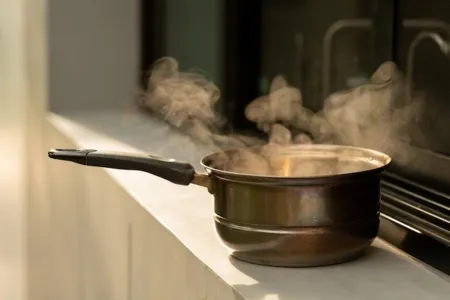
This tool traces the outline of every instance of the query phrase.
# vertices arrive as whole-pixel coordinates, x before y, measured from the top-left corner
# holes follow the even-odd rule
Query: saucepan
[[[263,146],[223,151],[205,156],[201,162],[207,172],[198,172],[190,163],[149,155],[111,152],[86,149],[57,149],[49,151],[49,158],[74,162],[83,165],[119,169],[144,171],[180,185],[196,184],[207,188],[214,197],[214,221],[218,236],[233,257],[251,263],[274,266],[296,267],[319,266],[346,262],[363,255],[376,237],[379,226],[380,194],[380,174],[391,163],[391,158],[386,154],[370,149],[346,146],[326,145],[293,145],[289,146]],[[239,164],[240,168],[234,168],[232,164]]]

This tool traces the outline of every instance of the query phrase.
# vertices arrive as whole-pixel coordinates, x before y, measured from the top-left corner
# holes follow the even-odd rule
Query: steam
[[[406,147],[409,143],[408,136],[408,131],[412,121],[420,114],[422,102],[404,97],[406,89],[402,76],[392,62],[385,62],[374,73],[368,83],[356,88],[331,94],[324,102],[324,109],[316,114],[301,106],[302,98],[299,90],[288,85],[287,81],[281,77],[277,77],[273,80],[269,95],[258,98],[248,105],[245,112],[247,118],[256,123],[258,127],[270,135],[269,142],[285,145],[290,144],[307,144],[313,141],[317,143],[349,145],[374,149],[388,154],[400,163],[407,163],[410,159],[407,155]]]
[[[325,102],[323,116],[327,125],[326,131],[331,133],[336,143],[371,148],[387,153],[398,158],[405,157],[403,146],[408,134],[405,131],[410,124],[411,117],[417,115],[420,109],[419,102],[410,100],[405,102],[403,79],[393,63],[384,63],[373,74],[369,83],[350,91],[331,95]]]
[[[184,131],[192,138],[200,142],[208,147],[213,151],[224,150],[224,149],[245,147],[251,145],[261,144],[263,142],[255,138],[238,135],[226,135],[220,134],[218,129],[225,123],[224,118],[214,112],[214,108],[220,97],[220,91],[216,85],[205,77],[199,74],[187,72],[180,72],[177,61],[169,57],[158,59],[153,66],[148,82],[148,90],[141,96],[141,105],[164,118],[171,125]]]
[[[404,80],[393,63],[385,62],[376,70],[367,84],[351,89],[331,94],[324,102],[323,110],[315,113],[303,106],[303,98],[300,90],[290,85],[284,77],[276,76],[272,81],[269,93],[254,100],[246,107],[245,112],[247,119],[255,123],[257,128],[268,135],[268,144],[275,145],[310,144],[312,143],[348,145],[375,149],[388,154],[399,163],[407,163],[411,158],[406,156],[405,148],[408,143],[408,128],[420,112],[421,102],[406,98]],[[231,156],[224,154],[217,156],[216,165],[229,171],[262,175],[275,174],[284,168],[261,153],[243,149],[249,146],[266,144],[266,142],[251,137],[233,134],[229,135],[222,134],[219,129],[227,122],[224,118],[214,112],[214,108],[220,97],[220,91],[215,84],[200,74],[179,71],[178,62],[172,58],[163,58],[154,63],[148,83],[148,90],[141,96],[142,105],[163,118],[173,126],[185,131],[189,136],[207,146],[212,151],[240,148]],[[310,160],[301,161],[286,174],[280,175],[299,176],[312,176],[354,171],[365,167],[341,162],[328,163]]]

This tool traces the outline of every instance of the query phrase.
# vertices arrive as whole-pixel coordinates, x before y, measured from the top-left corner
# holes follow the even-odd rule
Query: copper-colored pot
[[[221,240],[229,249],[233,257],[252,263],[276,266],[317,266],[343,262],[358,257],[369,247],[377,234],[379,223],[380,193],[380,174],[389,164],[391,160],[388,155],[369,149],[343,146],[323,145],[297,145],[282,147],[270,146],[233,150],[208,155],[202,159],[202,165],[206,168],[206,173],[196,172],[193,166],[188,163],[147,155],[108,152],[93,150],[52,150],[48,153],[51,158],[71,161],[85,165],[120,169],[145,171],[180,185],[197,184],[208,188],[209,192],[214,195],[214,218],[217,232]],[[220,162],[223,158],[236,155],[240,151],[250,151],[254,154],[263,157],[271,169],[270,176],[228,171]],[[307,176],[312,163],[317,167],[309,176],[298,177],[296,173],[304,168]]]

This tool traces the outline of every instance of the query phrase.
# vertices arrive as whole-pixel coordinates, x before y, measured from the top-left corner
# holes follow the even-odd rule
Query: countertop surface
[[[196,186],[178,186],[154,176],[139,172],[114,170],[107,171],[121,185],[151,214],[174,234],[205,266],[210,269],[244,299],[394,299],[449,299],[450,289],[448,278],[426,267],[380,239],[376,240],[367,255],[350,263],[318,268],[278,268],[253,265],[230,258],[225,247],[217,240],[212,217],[213,205],[212,196],[203,188]],[[127,114],[120,112],[73,112],[62,115],[50,114],[49,121],[83,148],[99,148],[105,150],[132,151],[146,152],[191,162],[195,166],[200,168],[199,159],[209,151],[197,147],[191,140],[160,121],[139,113]]]

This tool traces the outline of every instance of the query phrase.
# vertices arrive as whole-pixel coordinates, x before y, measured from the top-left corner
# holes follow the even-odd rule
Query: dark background
[[[248,0],[195,0],[186,2],[181,0],[147,1],[142,0],[142,37],[141,68],[143,79],[153,60],[165,55],[173,56],[178,60],[182,69],[198,68],[210,76],[222,90],[222,98],[217,108],[230,122],[236,131],[254,131],[254,125],[245,119],[244,108],[252,99],[267,92],[271,79],[278,74],[286,75],[290,83],[300,88],[303,94],[304,105],[314,110],[321,109],[325,97],[328,93],[353,86],[352,82],[364,82],[384,60],[393,60],[405,73],[411,42],[420,32],[431,31],[439,34],[448,41],[450,37],[450,1],[444,0]],[[404,175],[450,191],[450,161],[446,158],[450,151],[450,136],[447,132],[450,119],[450,60],[431,39],[425,39],[417,45],[413,62],[414,68],[412,87],[414,94],[426,98],[426,107],[423,115],[418,122],[413,136],[414,144],[412,151],[419,151],[422,162],[416,165],[396,170]],[[352,26],[336,31],[327,44],[327,33],[333,25],[347,20],[368,22],[369,26]],[[327,48],[329,53],[329,67],[325,65]]]

